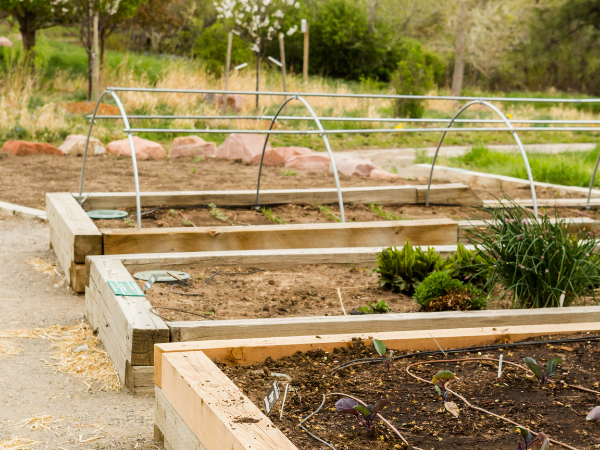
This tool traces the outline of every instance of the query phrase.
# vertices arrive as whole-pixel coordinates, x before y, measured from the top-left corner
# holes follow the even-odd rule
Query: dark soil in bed
[[[224,372],[257,405],[263,409],[263,399],[274,380],[284,385],[286,378],[271,376],[271,372],[289,375],[295,392],[288,392],[282,421],[278,420],[282,398],[269,417],[300,450],[314,450],[327,448],[309,436],[298,427],[299,421],[318,408],[327,393],[345,393],[371,404],[384,397],[392,402],[381,412],[412,446],[425,450],[448,449],[514,450],[518,445],[518,437],[513,431],[513,425],[469,408],[452,393],[447,400],[455,402],[460,409],[458,418],[443,410],[441,400],[430,384],[419,381],[406,373],[408,364],[419,362],[424,364],[410,368],[411,372],[428,381],[440,370],[451,370],[459,380],[449,387],[474,405],[510,419],[536,432],[544,432],[551,438],[581,450],[600,448],[600,423],[586,421],[586,415],[600,403],[600,396],[568,386],[577,385],[599,391],[597,367],[600,363],[600,344],[588,342],[520,347],[442,357],[417,357],[399,360],[393,363],[389,372],[382,363],[353,366],[331,375],[331,369],[354,359],[378,356],[372,346],[356,341],[351,349],[337,349],[331,354],[319,350],[295,355],[245,368],[222,367]],[[386,450],[406,448],[384,423],[378,422],[372,435],[368,434],[353,416],[336,414],[334,404],[341,396],[330,396],[319,413],[305,424],[310,432],[330,443],[338,450],[356,450],[369,449]],[[505,361],[523,365],[523,358],[528,356],[545,365],[548,359],[559,356],[565,359],[546,388],[526,377],[527,371],[504,363],[501,380],[497,378],[499,363],[476,360],[432,364],[434,360],[490,357],[497,359],[502,354]],[[562,448],[555,444],[550,448]],[[563,339],[567,336],[554,336]]]
[[[353,309],[383,300],[389,305],[393,312],[400,313],[419,311],[419,307],[411,296],[381,288],[378,282],[378,275],[369,268],[343,264],[335,265],[298,265],[291,268],[263,271],[249,274],[261,268],[238,268],[208,267],[182,269],[190,275],[190,287],[172,286],[165,283],[157,283],[147,293],[146,297],[162,316],[174,321],[204,320],[199,316],[159,308],[163,307],[182,310],[198,314],[214,312],[211,316],[215,320],[344,315],[337,290],[339,287],[346,313],[350,314]],[[494,309],[510,307],[508,300],[489,304],[488,309]],[[207,280],[221,269],[207,284]],[[192,295],[181,295],[178,292]]]

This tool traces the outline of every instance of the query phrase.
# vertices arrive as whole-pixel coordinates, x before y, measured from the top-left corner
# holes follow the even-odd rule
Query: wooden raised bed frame
[[[135,193],[87,193],[82,208],[76,199],[77,194],[63,193],[47,193],[46,208],[51,229],[51,243],[71,287],[75,292],[82,293],[85,289],[85,256],[92,255],[267,249],[373,246],[385,246],[401,244],[408,238],[416,245],[444,245],[457,243],[457,222],[445,219],[434,220],[307,224],[268,226],[223,226],[217,227],[120,229],[100,230],[86,214],[86,210],[98,209],[135,208]],[[256,191],[141,192],[141,207],[193,207],[213,203],[219,206],[254,206]],[[342,189],[344,202],[394,204],[425,204],[426,186],[352,187]],[[297,189],[293,190],[263,190],[260,196],[260,205],[273,205],[290,203],[305,204],[317,203],[334,204],[338,202],[336,189]],[[470,188],[461,184],[433,185],[430,200],[434,204],[457,204],[467,206],[479,206],[483,204]]]
[[[269,357],[275,360],[302,351],[318,349],[331,352],[336,348],[350,346],[353,339],[360,337],[369,343],[375,338],[382,340],[391,348],[401,351],[410,350],[414,351],[437,350],[437,342],[443,348],[454,348],[519,341],[527,338],[550,334],[569,334],[581,332],[595,332],[600,330],[600,322],[545,326],[478,328],[408,332],[381,333],[366,335],[309,336],[293,338],[210,341],[175,344],[161,344],[156,346],[155,366],[156,402],[156,417],[155,438],[164,442],[166,450],[299,450],[271,421],[213,362],[218,358],[221,363],[243,365],[262,363]],[[257,423],[239,423],[238,417],[251,417]]]
[[[115,296],[106,281],[133,281],[132,273],[145,270],[165,269],[182,270],[190,266],[258,267],[268,269],[275,269],[308,264],[354,264],[373,267],[376,263],[376,255],[380,248],[368,248],[267,250],[232,252],[177,253],[161,255],[88,256],[89,277],[86,292],[86,316],[104,344],[115,365],[123,384],[133,392],[151,392],[153,388],[152,379],[154,360],[153,346],[158,343],[229,339],[233,336],[237,338],[267,338],[326,334],[333,335],[347,333],[349,327],[357,333],[366,333],[458,328],[469,328],[516,325],[552,325],[569,323],[600,322],[600,306],[584,306],[561,308],[437,312],[350,316],[322,316],[232,320],[166,322],[150,312],[151,304],[145,298]],[[440,246],[435,249],[443,255],[453,252],[457,246]]]

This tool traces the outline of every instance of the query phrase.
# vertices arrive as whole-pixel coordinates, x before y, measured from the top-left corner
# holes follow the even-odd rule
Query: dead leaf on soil
[[[447,411],[451,413],[454,417],[458,417],[460,411],[457,405],[453,402],[447,402],[444,404]]]

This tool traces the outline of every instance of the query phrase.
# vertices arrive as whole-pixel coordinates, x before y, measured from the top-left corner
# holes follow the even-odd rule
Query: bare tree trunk
[[[103,88],[101,87],[105,85],[105,76],[106,50],[106,46],[107,34],[104,26],[100,31],[100,81],[101,91]]]
[[[462,91],[464,75],[465,57],[465,46],[467,22],[467,0],[460,0],[460,4],[456,26],[457,26],[455,48],[455,60],[451,91],[451,96],[460,96]]]
[[[22,40],[24,52],[24,58],[25,62],[33,77],[35,74],[35,61],[36,29],[32,25],[30,18],[26,14],[17,18],[19,25],[19,29],[22,36]]]

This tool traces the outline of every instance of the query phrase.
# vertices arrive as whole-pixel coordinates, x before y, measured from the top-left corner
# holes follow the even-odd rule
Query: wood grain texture
[[[600,332],[600,322],[518,326],[500,326],[480,328],[459,328],[443,330],[426,330],[360,334],[328,335],[250,339],[218,340],[163,344],[155,345],[155,384],[164,389],[164,370],[162,366],[166,358],[172,353],[192,354],[196,352],[201,352],[213,361],[218,357],[221,362],[229,364],[250,365],[263,362],[269,357],[275,360],[295,353],[318,349],[331,352],[334,348],[351,346],[353,339],[359,338],[365,340],[368,345],[374,338],[386,342],[387,347],[399,351],[422,351],[439,349],[436,343],[431,337],[433,335],[442,348],[460,348],[488,344],[519,341],[532,337],[550,334],[570,334],[580,332]]]
[[[474,193],[470,187],[460,184],[446,184],[444,185],[432,185],[430,189],[430,204],[437,205],[457,205],[478,207],[479,206],[484,206],[482,200]],[[426,204],[427,185],[420,185],[416,186],[417,194],[417,204]]]
[[[184,421],[193,433],[207,450],[298,450],[256,405],[237,388],[206,355],[200,352],[165,353],[163,364],[163,382],[162,392],[165,398]],[[256,423],[242,423],[241,418],[252,420]]]
[[[0,215],[5,215],[12,216],[35,219],[38,219],[42,221],[47,221],[47,215],[45,211],[28,207],[23,206],[11,203],[0,201]]]
[[[537,203],[538,207],[546,207],[550,208],[559,207],[585,207],[587,204],[587,198],[560,198],[558,199],[537,199]],[[484,206],[489,208],[510,207],[510,203],[502,201],[490,200],[484,201]],[[533,208],[533,200],[529,199],[519,199],[514,201],[522,207]],[[596,209],[600,207],[600,199],[596,198],[590,198],[589,208]]]
[[[166,449],[181,450],[207,450],[194,434],[185,422],[164,396],[160,388],[155,387],[155,421],[160,433],[158,437],[164,445]]]
[[[310,224],[282,225],[272,226],[266,225],[247,227],[240,226],[154,229],[118,229],[102,230],[104,237],[104,254],[164,253],[179,252],[221,251],[297,248],[368,247],[403,245],[407,239],[414,245],[451,245],[456,243],[458,234],[457,222],[447,219],[425,220]]]
[[[583,306],[577,307],[534,309],[522,309],[407,313],[355,316],[325,316],[206,321],[169,322],[168,325],[171,330],[171,342],[179,342],[209,340],[244,339],[273,337],[346,334],[350,328],[355,333],[365,333],[460,328],[473,328],[499,326],[516,326],[596,322],[600,322],[600,306]]]
[[[150,395],[154,394],[155,385],[153,380],[154,366],[133,366],[127,361],[126,367],[125,380],[124,385],[132,394],[141,395]]]

